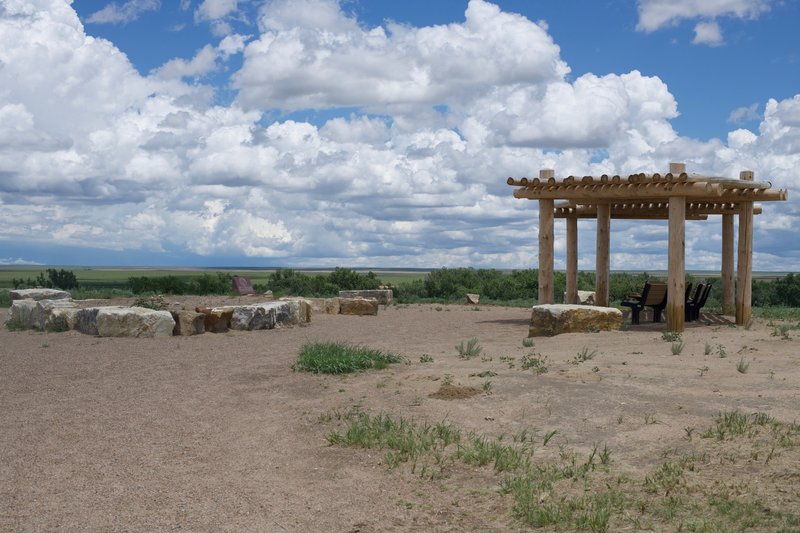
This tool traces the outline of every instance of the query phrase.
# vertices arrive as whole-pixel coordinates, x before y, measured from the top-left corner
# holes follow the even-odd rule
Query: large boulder
[[[374,298],[339,298],[340,310],[340,314],[347,315],[357,315],[361,316],[378,314],[378,301]]]
[[[196,311],[186,310],[170,311],[175,323],[173,331],[173,335],[178,336],[188,336],[205,333],[205,315]]]
[[[332,314],[334,315],[339,314],[340,310],[339,297],[333,298],[308,298],[304,300],[309,302],[314,312],[318,312],[324,314]]]
[[[230,327],[234,307],[218,307],[214,308],[204,307],[197,307],[195,311],[204,314],[204,328],[206,332],[219,333],[227,332]]]
[[[602,330],[620,330],[623,316],[621,311],[615,308],[566,304],[548,304],[533,306],[529,333],[529,337],[542,336],[554,336],[562,333],[579,332],[592,332]]]
[[[373,298],[377,300],[380,305],[391,305],[393,298],[393,291],[390,289],[376,289],[374,290],[345,290],[339,291],[339,298]]]
[[[15,330],[26,329],[31,329],[33,326],[32,318],[38,301],[30,298],[25,299],[13,300],[4,324],[9,329]]]
[[[284,297],[279,299],[282,301],[293,301],[298,303],[298,310],[297,323],[302,324],[307,324],[311,322],[313,313],[315,306],[313,301],[307,298],[293,297]]]
[[[10,291],[11,300],[17,300],[32,299],[37,301],[42,300],[54,300],[67,299],[71,298],[70,293],[66,291],[56,289],[40,288],[35,288],[33,289],[17,289]]]
[[[97,320],[97,316],[101,307],[91,307],[87,308],[79,309],[76,314],[74,329],[82,333],[90,335],[98,335]]]
[[[112,306],[98,308],[96,320],[98,335],[104,337],[167,337],[172,335],[175,323],[170,312],[139,307],[123,307]]]
[[[78,309],[71,299],[60,299],[56,300],[41,300],[36,303],[31,315],[31,327],[41,330],[55,332],[68,331],[74,329],[77,318]]]
[[[231,329],[244,330],[271,329],[283,327],[287,327],[306,322],[306,315],[303,310],[303,304],[297,300],[283,300],[281,301],[264,302],[258,304],[234,307],[230,325]]]

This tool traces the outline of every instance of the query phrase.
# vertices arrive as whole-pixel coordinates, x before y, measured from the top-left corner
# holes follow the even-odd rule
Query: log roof
[[[682,173],[676,174],[632,174],[626,177],[604,175],[598,176],[569,176],[559,181],[556,177],[539,178],[507,178],[507,184],[518,188],[514,190],[514,198],[568,200],[567,204],[556,205],[555,215],[560,218],[595,218],[596,204],[611,204],[612,218],[667,218],[668,201],[669,197],[685,197],[687,202],[687,218],[700,218],[714,214],[735,214],[738,203],[758,201],[779,201],[787,199],[789,193],[785,189],[773,190],[770,181],[758,182],[710,176]]]

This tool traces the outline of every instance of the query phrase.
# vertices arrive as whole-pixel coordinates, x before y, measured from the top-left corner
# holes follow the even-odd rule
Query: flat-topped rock
[[[339,291],[339,298],[373,298],[377,300],[378,304],[383,305],[390,305],[393,300],[393,291],[390,289],[376,289],[372,290],[345,290]]]
[[[562,333],[579,332],[593,332],[603,330],[620,330],[623,316],[621,311],[615,308],[566,304],[546,304],[533,306],[529,333],[529,337],[542,336],[554,336]]]
[[[240,306],[234,306],[230,325],[231,329],[244,330],[271,329],[283,327],[290,327],[305,321],[306,315],[301,313],[302,304],[299,300],[285,300],[281,301],[273,301],[250,305]]]
[[[32,289],[19,289],[11,290],[10,293],[11,300],[18,300],[31,299],[36,301],[45,300],[58,300],[71,298],[70,293],[62,290],[45,288],[36,288]]]
[[[170,337],[176,324],[170,312],[139,307],[112,307],[99,307],[96,317],[97,335],[104,337]]]
[[[340,314],[347,315],[354,315],[359,316],[374,315],[378,315],[378,300],[371,298],[339,298]]]
[[[38,301],[31,314],[31,325],[33,328],[45,331],[56,332],[68,331],[74,328],[76,322],[78,309],[75,304],[71,299],[60,299],[56,300],[42,300]]]
[[[32,315],[37,305],[37,301],[30,298],[13,300],[9,309],[7,315],[4,325],[10,329],[32,329]]]

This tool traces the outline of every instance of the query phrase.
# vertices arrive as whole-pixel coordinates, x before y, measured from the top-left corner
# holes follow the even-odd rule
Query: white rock
[[[97,334],[104,337],[166,337],[171,336],[176,322],[169,311],[161,311],[138,307],[99,307],[96,316]]]
[[[4,325],[10,329],[32,329],[32,315],[37,305],[37,301],[29,298],[27,299],[14,300],[9,310]]]

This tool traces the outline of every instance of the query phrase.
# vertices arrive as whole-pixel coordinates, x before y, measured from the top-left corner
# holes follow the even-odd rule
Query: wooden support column
[[[554,304],[554,199],[539,199],[539,268],[538,291],[538,304]],[[539,173],[540,179],[554,178],[554,169],[542,169]]]
[[[722,299],[722,310],[724,315],[733,315],[735,312],[735,301],[734,296],[735,292],[734,275],[734,215],[730,214],[722,214],[722,221],[721,279]]]
[[[685,233],[686,201],[685,197],[669,197],[668,273],[668,293],[666,315],[667,330],[681,332],[684,330],[685,297]]]
[[[597,204],[597,211],[596,263],[595,304],[598,306],[609,306],[610,256],[610,204]]]
[[[570,304],[577,304],[578,300],[577,293],[578,289],[577,284],[578,275],[577,260],[578,237],[577,224],[578,221],[576,217],[568,217],[566,220],[566,243],[567,247],[566,258],[566,296],[565,303]]]
[[[735,310],[736,324],[742,326],[747,324],[751,317],[752,279],[752,264],[753,210],[753,201],[739,203],[739,224],[737,270],[737,280]],[[753,171],[741,171],[740,180],[752,181],[754,176]]]

